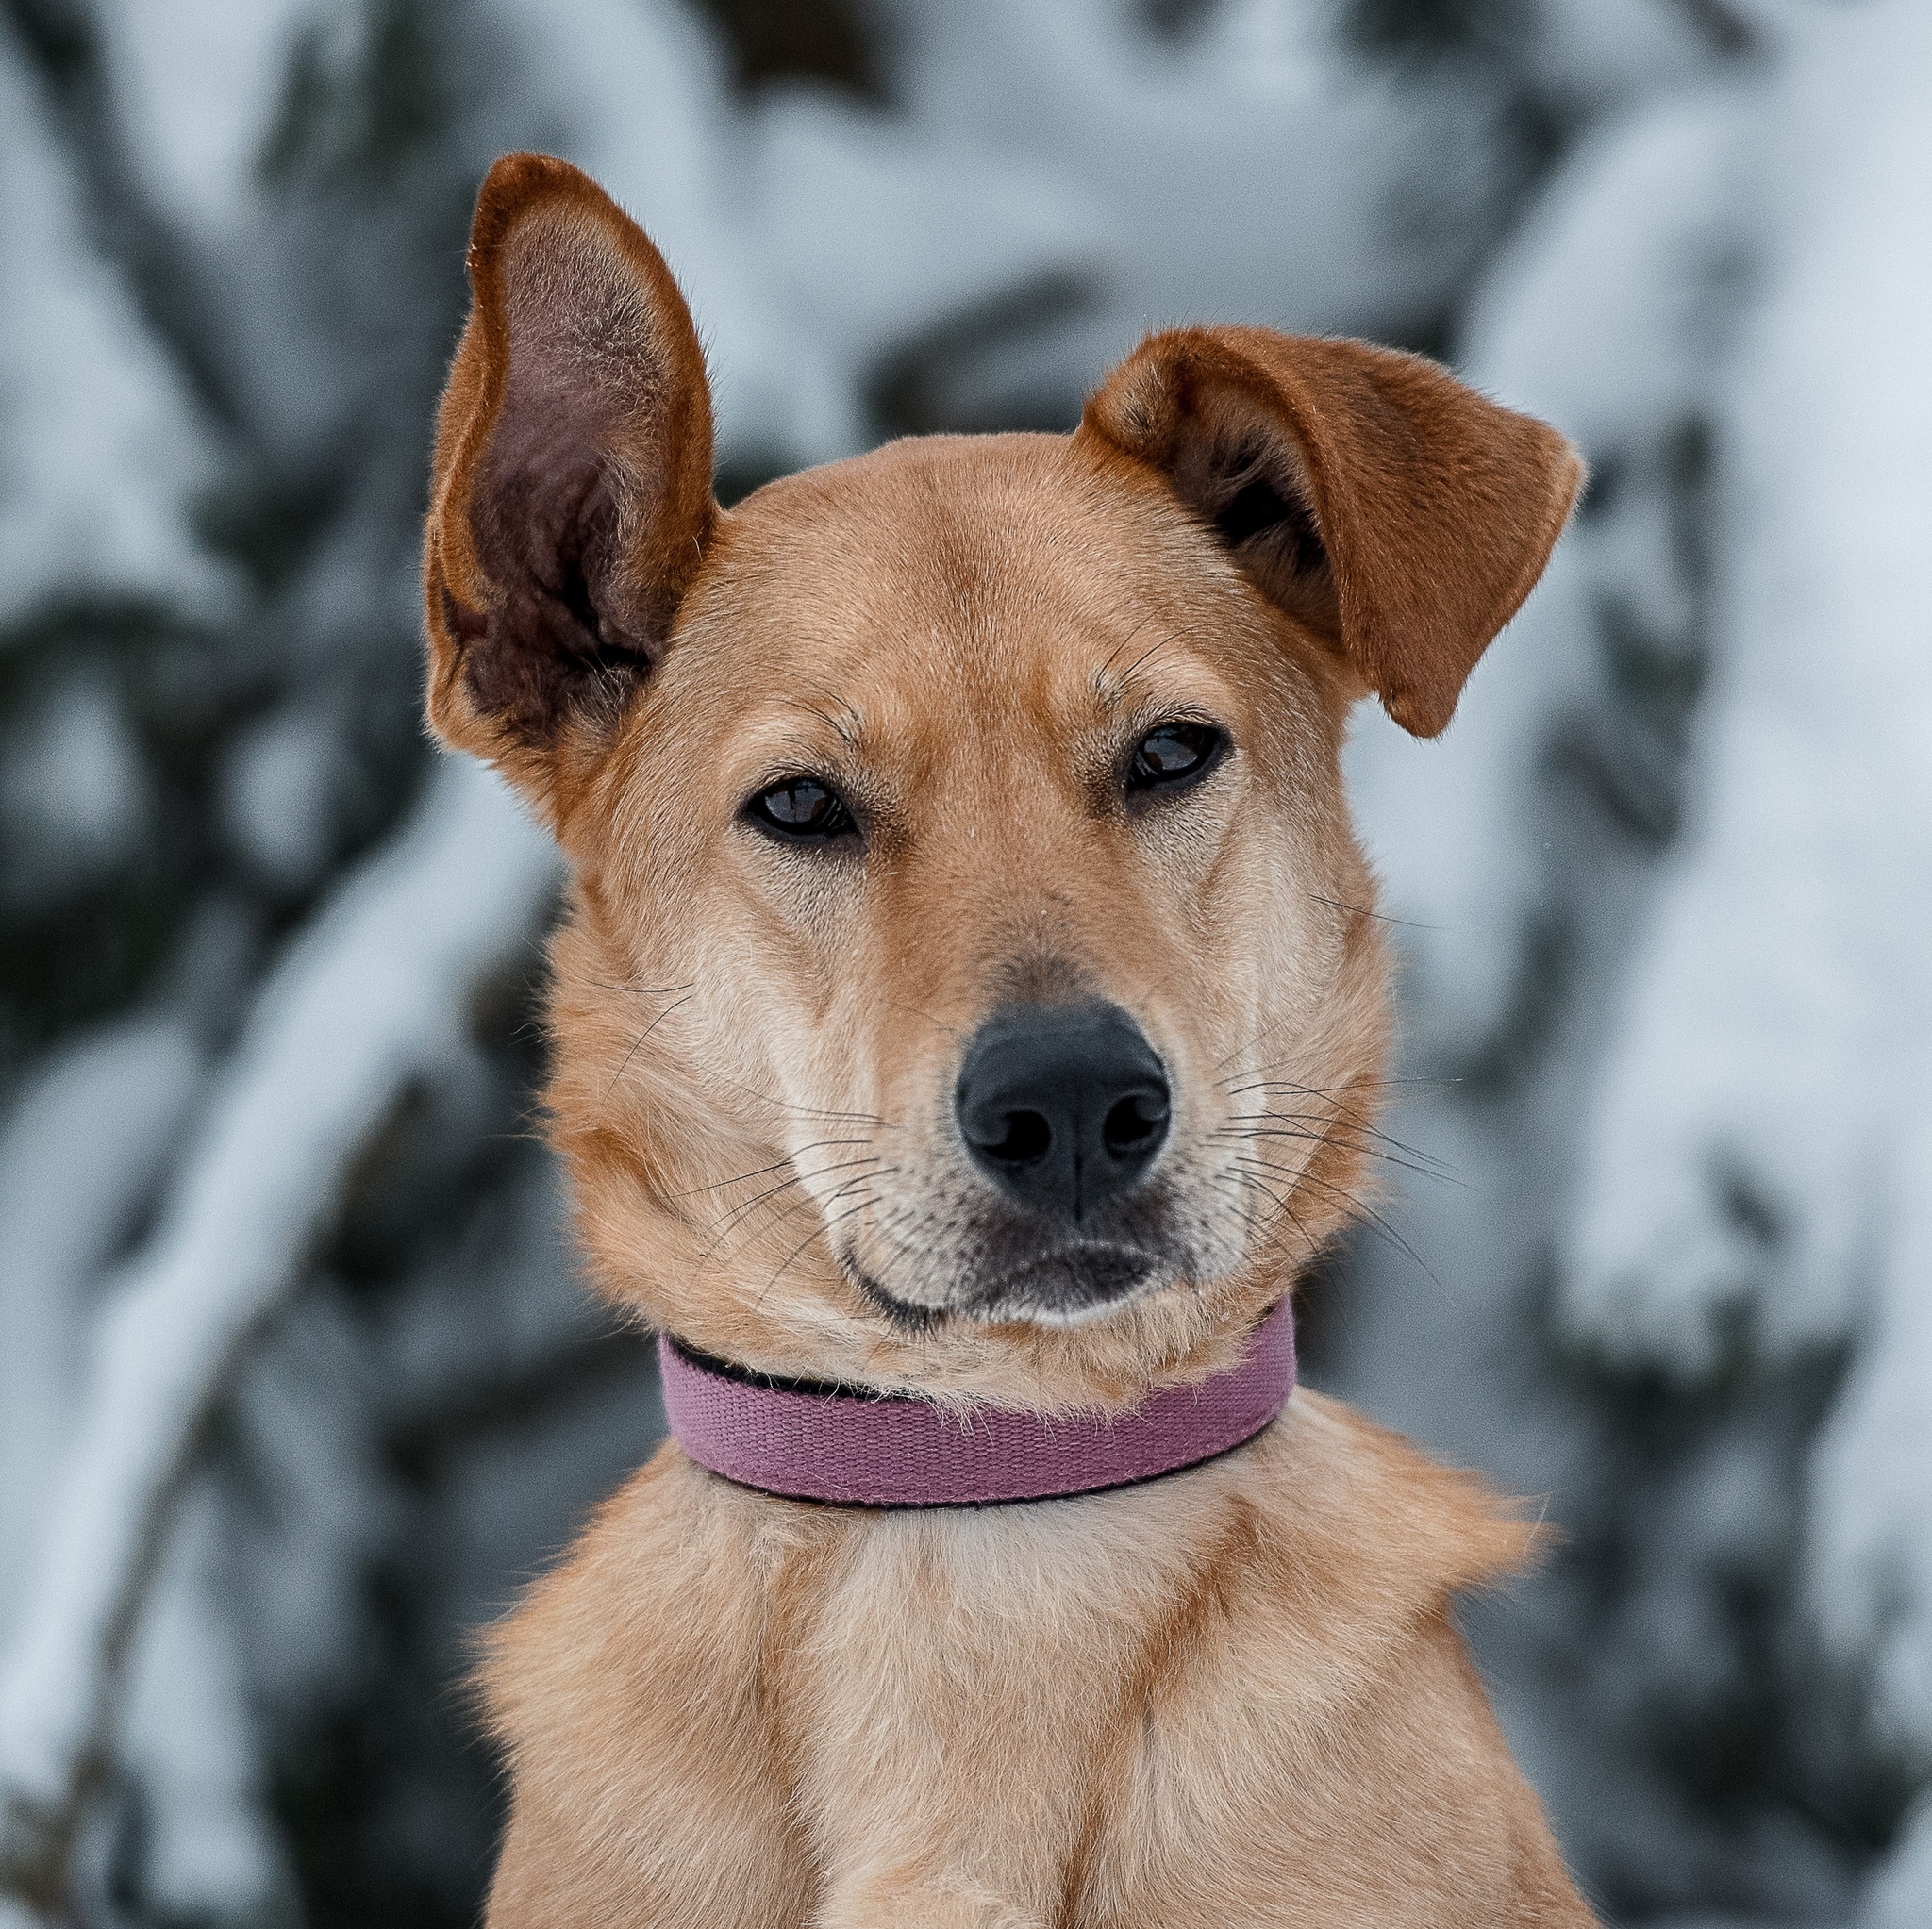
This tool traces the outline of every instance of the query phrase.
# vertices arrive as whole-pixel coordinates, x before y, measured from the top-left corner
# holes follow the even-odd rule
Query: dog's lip
[[[925,1332],[954,1312],[987,1321],[1037,1315],[1063,1321],[1105,1314],[1138,1297],[1167,1264],[1163,1257],[1136,1245],[1096,1239],[1066,1245],[1029,1259],[1007,1272],[996,1287],[960,1305],[934,1305],[902,1299],[863,1269],[850,1254],[840,1255],[842,1268],[860,1296],[908,1334]],[[1076,1296],[1037,1296],[1027,1290],[1027,1280],[1043,1272],[1075,1271],[1102,1262],[1120,1283],[1108,1289]]]
[[[947,1308],[903,1300],[891,1292],[872,1275],[863,1270],[849,1254],[841,1254],[841,1264],[859,1294],[903,1331],[913,1334],[927,1331],[946,1316]]]
[[[1162,1258],[1140,1246],[1095,1239],[1064,1246],[1034,1257],[1012,1269],[985,1301],[989,1311],[1025,1310],[1061,1317],[1095,1314],[1116,1307],[1139,1294],[1163,1268]],[[1042,1275],[1078,1275],[1089,1274],[1088,1289],[1072,1296],[1041,1296],[1028,1288]],[[1093,1290],[1093,1274],[1100,1274],[1106,1282]]]

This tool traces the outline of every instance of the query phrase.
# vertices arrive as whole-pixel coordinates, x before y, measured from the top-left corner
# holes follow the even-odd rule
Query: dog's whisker
[[[1244,1056],[1289,1021],[1284,1015],[1270,1022],[1245,1042],[1217,1061],[1215,1067],[1217,1071]],[[1238,1071],[1230,1075],[1236,1077],[1249,1074],[1243,1072]]]
[[[1236,1218],[1253,1236],[1263,1251],[1274,1253],[1289,1266],[1298,1268],[1302,1262],[1291,1253],[1277,1227],[1275,1213],[1264,1214],[1245,1204],[1240,1191],[1228,1189],[1232,1210]],[[1199,1297],[1199,1288],[1194,1286],[1195,1296]]]
[[[1397,918],[1316,892],[1304,892],[1312,901],[1357,917],[1364,917],[1387,925],[1424,930],[1437,930],[1440,926]]]
[[[962,1036],[958,1028],[936,1017],[923,1006],[902,1001],[893,1001],[890,1008],[910,1012],[948,1038],[958,1042]]]
[[[839,1149],[872,1143],[870,1138],[842,1139],[832,1139],[809,1142],[786,1156],[763,1167],[704,1186],[663,1195],[672,1200],[691,1198],[727,1189],[783,1170],[809,1152],[822,1149]]]
[[[1378,1136],[1347,1122],[1319,1119],[1304,1114],[1265,1113],[1236,1115],[1212,1130],[1215,1136],[1296,1138],[1324,1142],[1364,1156],[1407,1164],[1410,1169],[1436,1176],[1452,1176],[1447,1163],[1424,1151],[1389,1139],[1374,1142]]]
[[[1441,1282],[1412,1244],[1379,1211],[1357,1195],[1313,1173],[1305,1168],[1297,1172],[1248,1155],[1236,1155],[1239,1162],[1255,1164],[1289,1179],[1296,1186],[1306,1185],[1318,1189],[1345,1206],[1421,1268],[1440,1289]]]
[[[1170,633],[1160,638],[1130,664],[1117,678],[1117,685],[1123,690],[1142,667],[1162,650],[1203,634],[1197,626],[1190,626]]]
[[[1291,1273],[1298,1273],[1319,1258],[1321,1249],[1291,1213],[1285,1215],[1275,1206],[1264,1214],[1251,1206],[1238,1209],[1254,1235],[1258,1256],[1270,1256]],[[1298,1253],[1284,1235],[1282,1225],[1283,1216],[1303,1248]]]
[[[617,1069],[604,1096],[607,1102],[628,1071],[629,1066],[643,1044],[665,1020],[690,1001],[693,993],[687,993],[667,1006],[657,1016],[633,1043]]]
[[[1417,1075],[1382,1076],[1355,1075],[1339,1087],[1322,1088],[1297,1083],[1284,1076],[1276,1082],[1300,1092],[1334,1102],[1357,1094],[1390,1092],[1405,1095],[1418,1091],[1440,1091],[1453,1089],[1463,1081],[1456,1078],[1441,1078]],[[1241,1068],[1216,1083],[1224,1087],[1241,1078],[1262,1078],[1295,1063],[1293,1056],[1288,1056]]]
[[[828,1205],[855,1187],[863,1184],[874,1184],[896,1174],[901,1170],[897,1167],[886,1167],[879,1171],[858,1175],[842,1182],[829,1192],[822,1203]]]
[[[1117,704],[1123,689],[1123,682],[1116,681],[1110,690],[1108,683],[1108,673],[1119,657],[1156,616],[1156,612],[1150,611],[1141,616],[1092,673],[1090,684],[1097,696],[1110,708]]]
[[[1418,1158],[1435,1162],[1436,1155],[1399,1139],[1351,1106],[1324,1094],[1284,1081],[1262,1081],[1233,1089],[1228,1095],[1233,1099],[1260,1092],[1265,1106],[1271,1097],[1282,1095],[1317,1098],[1327,1107],[1325,1114],[1298,1111],[1282,1112],[1271,1106],[1260,1113],[1232,1115],[1237,1119],[1280,1118],[1302,1122],[1315,1122],[1326,1126],[1341,1125]]]
[[[1327,1133],[1293,1127],[1264,1128],[1249,1127],[1241,1129],[1218,1128],[1210,1137],[1239,1142],[1283,1140],[1326,1147],[1391,1167],[1432,1181],[1466,1189],[1470,1183],[1449,1170],[1413,1162],[1373,1146],[1363,1146]]]
[[[896,1256],[923,1262],[928,1256],[913,1236],[925,1218],[914,1208],[900,1206],[891,1209],[883,1217],[875,1217],[870,1223],[874,1236],[886,1243]]]
[[[1290,1203],[1265,1182],[1251,1174],[1237,1170],[1226,1175],[1236,1183],[1260,1193],[1270,1201],[1276,1214],[1292,1226],[1306,1247],[1310,1259],[1319,1256],[1320,1248],[1293,1210]],[[1286,1247],[1276,1239],[1274,1243],[1285,1258],[1289,1257]]]
[[[1338,1088],[1314,1088],[1287,1078],[1270,1079],[1262,1076],[1261,1073],[1274,1068],[1260,1068],[1249,1075],[1250,1083],[1235,1087],[1230,1079],[1219,1082],[1234,1095],[1250,1090],[1279,1092],[1318,1100],[1331,1107],[1337,1114],[1364,1122],[1355,1102],[1366,1089],[1381,1088],[1386,1082],[1379,1082],[1373,1088],[1358,1080]]]
[[[875,1171],[858,1173],[834,1188],[823,1201],[808,1191],[801,1189],[801,1196],[754,1228],[743,1228],[743,1242],[748,1243],[753,1237],[763,1237],[774,1233],[798,1213],[813,1206],[822,1208],[841,1197],[856,1186],[872,1184],[894,1176],[901,1169],[891,1166]]]
[[[801,1106],[776,1098],[736,1080],[721,1077],[719,1082],[743,1093],[758,1103],[800,1116],[866,1124],[886,1130],[899,1130],[894,1122],[874,1114]]]
[[[1240,1167],[1231,1168],[1229,1175],[1234,1182],[1253,1192],[1257,1192],[1270,1201],[1274,1213],[1292,1225],[1311,1259],[1318,1255],[1320,1247],[1292,1206],[1293,1189],[1291,1186],[1285,1193],[1254,1172]]]
[[[804,1189],[807,1180],[821,1178],[855,1166],[864,1167],[877,1166],[880,1156],[871,1155],[853,1159],[832,1162],[809,1172],[799,1172],[777,1185],[768,1188],[751,1200],[744,1202],[722,1222],[713,1233],[714,1241],[720,1240],[758,1206],[795,1188]],[[805,1195],[808,1200],[812,1196],[808,1190]]]
[[[1245,1183],[1238,1177],[1230,1179],[1216,1175],[1209,1181],[1228,1195],[1231,1211],[1241,1224],[1275,1251],[1285,1253],[1276,1226],[1279,1212],[1274,1211],[1264,1214],[1247,1203],[1244,1192]]]
[[[1280,1120],[1299,1123],[1315,1123],[1330,1129],[1340,1126],[1374,1140],[1423,1162],[1446,1166],[1446,1162],[1425,1149],[1403,1141],[1371,1123],[1355,1117],[1323,1117],[1319,1114],[1296,1112],[1270,1112],[1230,1115],[1230,1122],[1251,1122],[1268,1120]],[[1244,1091],[1262,1088],[1246,1088]]]
[[[856,748],[863,738],[865,727],[864,718],[844,692],[838,692],[834,699],[852,720],[854,733],[848,740]]]
[[[873,1201],[861,1200],[825,1221],[822,1225],[815,1227],[792,1251],[761,1289],[757,1304],[761,1307],[765,1297],[792,1264],[808,1249],[815,1239],[826,1239],[829,1244],[829,1235],[835,1227],[869,1206]]]
[[[860,747],[860,737],[822,707],[799,698],[788,698],[783,700],[788,707],[818,719],[849,748],[856,751]],[[841,703],[852,716],[856,724],[862,730],[862,722],[849,703],[841,698]]]
[[[803,1175],[797,1175],[771,1189],[713,1227],[700,1260],[700,1274],[714,1260],[722,1260],[774,1225],[780,1224],[813,1198],[804,1188]],[[792,1191],[798,1191],[799,1198],[781,1209],[774,1210],[774,1203]],[[763,1207],[764,1215],[761,1221],[750,1216],[755,1208]]]
[[[795,1171],[783,1179],[733,1207],[715,1222],[711,1236],[714,1241],[719,1241],[743,1219],[764,1202],[793,1189],[803,1187],[806,1174]]]

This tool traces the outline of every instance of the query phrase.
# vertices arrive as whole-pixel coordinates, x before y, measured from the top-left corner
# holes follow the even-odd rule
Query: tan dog
[[[1052,1410],[1109,1407],[1218,1369],[1355,1209],[1384,1048],[1388,973],[1337,767],[1349,707],[1370,690],[1412,732],[1441,730],[1473,664],[1536,580],[1579,486],[1580,463],[1554,431],[1482,401],[1428,362],[1358,344],[1226,327],[1156,335],[1105,381],[1074,436],[931,437],[773,483],[726,514],[712,501],[709,405],[698,340],[669,272],[641,231],[575,169],[523,155],[499,162],[481,192],[470,259],[475,299],[440,417],[426,551],[431,720],[444,740],[499,764],[555,829],[575,868],[572,915],[555,943],[553,1132],[574,1176],[582,1240],[612,1299],[712,1355],[767,1373]],[[491,1924],[859,1929],[1226,1929],[1224,1925],[1589,1923],[1448,1617],[1451,1596],[1518,1563],[1531,1536],[1476,1486],[1306,1391],[1254,1442],[1198,1468],[1114,1492],[1015,1506],[882,1511],[792,1503],[726,1483],[666,1444],[491,1641],[484,1689],[514,1781]],[[975,1126],[969,1088],[991,1030],[1022,1057],[1040,1014],[1085,1013],[1158,1083],[1069,1164]]]

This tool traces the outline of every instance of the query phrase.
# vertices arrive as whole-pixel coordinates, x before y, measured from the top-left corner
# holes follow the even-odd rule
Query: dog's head
[[[1372,1134],[1388,992],[1370,876],[1350,833],[1337,764],[1350,705],[1370,691],[1416,734],[1441,731],[1477,657],[1533,584],[1570,508],[1581,465],[1555,431],[1486,402],[1425,361],[1357,344],[1233,327],[1154,336],[1102,384],[1075,434],[912,440],[769,485],[728,514],[713,502],[708,391],[691,316],[652,244],[588,179],[562,163],[525,155],[500,162],[483,188],[470,253],[475,302],[441,412],[426,547],[431,722],[446,741],[495,761],[552,825],[574,864],[575,908],[554,949],[552,1122],[575,1183],[581,1232],[607,1289],[709,1351],[774,1371],[1052,1403],[1125,1398],[1155,1372],[1207,1369],[1351,1215]]]

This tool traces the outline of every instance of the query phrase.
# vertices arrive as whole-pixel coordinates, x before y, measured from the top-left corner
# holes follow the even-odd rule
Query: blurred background
[[[415,553],[431,406],[464,308],[463,244],[475,185],[498,151],[537,145],[591,168],[653,232],[691,292],[720,390],[721,493],[909,431],[1072,424],[1086,387],[1151,324],[1224,317],[1409,344],[1571,433],[1595,479],[1543,586],[1477,672],[1447,740],[1421,745],[1364,713],[1351,772],[1403,960],[1399,1099],[1378,1214],[1305,1290],[1307,1376],[1545,1505],[1564,1538],[1541,1572],[1466,1612],[1507,1724],[1589,1892],[1615,1923],[1932,1925],[1932,0],[0,0],[0,1923],[463,1927],[476,1920],[501,1793],[463,1696],[466,1646],[661,1430],[648,1347],[598,1311],[574,1277],[554,1168],[532,1131],[541,939],[558,887],[549,852],[486,776],[433,756],[419,728]]]

